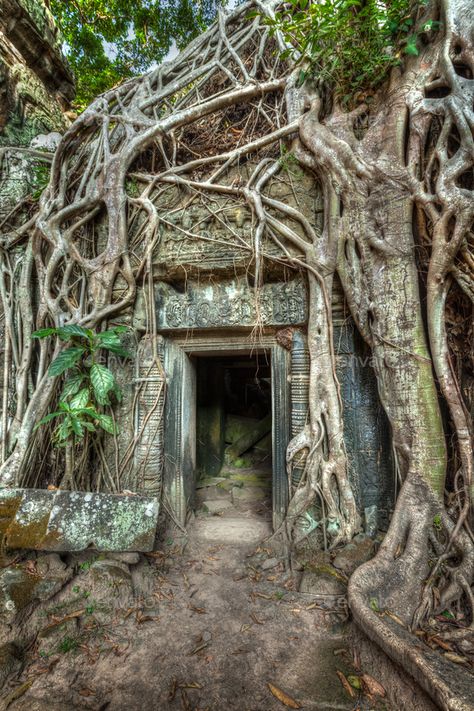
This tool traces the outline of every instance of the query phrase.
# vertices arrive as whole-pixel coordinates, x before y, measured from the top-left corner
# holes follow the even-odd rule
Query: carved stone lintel
[[[186,292],[182,294],[163,282],[157,288],[158,330],[187,330],[197,328],[250,327],[260,324],[265,326],[296,325],[305,323],[307,316],[307,298],[305,285],[302,280],[295,280],[285,283],[266,284],[257,290],[252,289],[244,280],[233,280],[227,282],[203,286],[190,284]]]

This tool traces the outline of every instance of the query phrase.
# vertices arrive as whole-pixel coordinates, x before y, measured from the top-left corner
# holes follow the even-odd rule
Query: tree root
[[[417,625],[422,617],[434,611],[434,597],[432,591],[428,596],[425,581],[429,574],[429,540],[434,523],[440,515],[445,519],[443,506],[422,477],[412,475],[404,484],[400,493],[395,513],[388,532],[376,556],[356,570],[350,579],[348,589],[349,605],[355,621],[362,631],[382,648],[384,652],[411,674],[441,708],[451,711],[466,711],[474,708],[471,697],[472,679],[468,672],[445,659],[428,648],[420,647],[418,638],[411,634],[410,629]],[[450,582],[440,599],[450,601],[455,586],[459,595],[459,578]],[[469,548],[466,553],[466,565],[471,566],[472,552]],[[437,608],[444,608],[442,601]]]

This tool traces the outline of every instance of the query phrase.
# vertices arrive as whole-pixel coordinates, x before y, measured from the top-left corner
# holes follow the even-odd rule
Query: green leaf
[[[96,409],[93,405],[83,408],[78,408],[75,413],[88,415],[92,417],[96,417],[98,411]]]
[[[47,373],[51,376],[55,376],[60,375],[67,370],[75,365],[80,359],[85,352],[85,348],[81,346],[77,346],[68,348],[61,352],[51,364]]]
[[[450,620],[455,619],[455,617],[453,613],[448,610],[443,610],[445,611],[441,612],[441,616],[445,617],[445,618]]]
[[[57,332],[60,339],[64,341],[68,341],[73,337],[77,337],[89,339],[93,336],[93,332],[89,329],[86,329],[76,324],[72,324],[70,325],[64,326],[57,329]]]
[[[86,407],[89,401],[90,397],[90,393],[88,388],[82,388],[70,401],[70,407],[73,409],[81,409]]]
[[[417,36],[415,35],[410,35],[407,39],[407,43],[404,49],[404,53],[408,55],[417,56],[418,56],[419,52],[417,45]]]
[[[96,419],[100,427],[107,432],[111,434],[116,434],[117,432],[116,428],[113,421],[113,418],[109,415],[98,413]]]
[[[91,366],[90,375],[91,381],[97,401],[101,404],[108,404],[108,393],[114,388],[115,380],[111,371],[105,366],[96,363]]]
[[[83,437],[84,433],[84,431],[82,425],[80,421],[76,416],[72,415],[70,417],[71,428],[74,434],[79,437]]]
[[[62,393],[61,394],[61,400],[76,394],[78,392],[85,377],[86,376],[82,374],[78,374],[70,377],[65,381]]]
[[[42,425],[46,424],[52,420],[60,416],[63,416],[64,412],[52,412],[54,413],[50,413],[42,418],[35,426],[35,430]]]
[[[123,396],[122,392],[120,388],[116,382],[115,382],[114,386],[112,390],[116,398],[119,403],[122,402]]]
[[[71,433],[71,423],[69,417],[63,421],[63,422],[58,428],[56,432],[56,436],[59,442],[63,442],[67,440]]]
[[[414,56],[418,56],[419,55],[419,51],[416,45],[411,44],[407,44],[404,49],[404,53],[408,55]]]
[[[380,610],[377,599],[375,598],[371,598],[369,604],[370,608],[375,612],[380,612]]]
[[[55,328],[44,328],[34,332],[31,334],[31,338],[40,339],[50,336],[57,333],[57,329]]]
[[[106,349],[118,355],[125,357],[130,357],[130,355],[123,347],[120,339],[118,335],[114,329],[98,333],[96,339],[99,347]]]

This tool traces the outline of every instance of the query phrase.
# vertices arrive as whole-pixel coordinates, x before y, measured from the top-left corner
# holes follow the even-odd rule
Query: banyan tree
[[[302,538],[330,547],[347,544],[368,522],[371,507],[361,504],[360,479],[367,467],[377,475],[389,459],[395,478],[396,499],[388,530],[375,557],[353,573],[348,597],[355,621],[397,661],[409,660],[414,674],[444,708],[453,708],[443,675],[433,682],[435,661],[422,660],[409,634],[435,614],[461,604],[471,625],[457,629],[458,638],[472,633],[474,556],[471,510],[473,491],[472,412],[473,403],[474,197],[474,5],[468,0],[436,0],[406,5],[416,52],[387,47],[387,69],[374,85],[343,95],[310,55],[300,54],[288,28],[295,8],[303,15],[311,4],[252,0],[225,14],[175,59],[98,97],[65,132],[51,160],[50,180],[34,210],[19,205],[2,227],[0,286],[5,327],[2,487],[45,488],[49,485],[89,491],[120,492],[126,489],[162,497],[163,506],[178,525],[184,525],[193,487],[192,378],[188,354],[249,349],[272,352],[274,416],[284,416],[287,424],[274,428],[275,507],[273,541],[290,551]],[[82,428],[72,448],[52,447],[53,421],[37,427],[39,421],[56,410],[62,384],[47,371],[53,361],[80,347],[85,334],[109,333],[117,354],[116,326],[128,326],[126,340],[134,357],[111,364],[118,382],[132,382],[129,399],[104,401],[102,410],[117,423],[108,434]],[[372,393],[372,410],[390,445],[368,447],[372,455],[355,472],[344,415],[346,391],[340,360],[341,311],[370,360],[373,389],[367,381],[358,390]],[[371,3],[347,2],[356,17]],[[49,329],[69,327],[69,336],[57,339]],[[42,331],[50,338],[32,339],[33,332]]]

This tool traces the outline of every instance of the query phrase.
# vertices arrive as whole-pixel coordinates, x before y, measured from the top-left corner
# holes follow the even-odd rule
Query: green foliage
[[[418,55],[421,33],[436,31],[440,24],[431,20],[425,23],[418,31],[415,27],[414,14],[419,7],[425,4],[424,0],[391,0],[388,4],[374,0],[329,0],[319,3],[311,3],[307,0],[291,0],[286,6],[277,13],[274,20],[267,20],[273,31],[280,30],[289,44],[295,49],[286,51],[284,58],[295,58],[303,64],[298,78],[301,85],[307,78],[315,78],[319,84],[330,88],[345,105],[351,106],[365,94],[377,88],[386,77],[388,70],[402,61],[403,55]]]
[[[380,612],[380,610],[377,599],[375,598],[371,598],[369,604],[370,608],[375,612]]]
[[[202,32],[213,19],[219,6],[227,0],[136,0],[132,3],[128,0],[51,0],[51,10],[65,40],[65,52],[75,74],[77,82],[77,106],[82,109],[96,96],[126,78],[141,74],[164,59],[174,42],[181,49],[193,38]]]
[[[98,362],[100,353],[104,350],[126,358],[130,356],[122,345],[120,336],[128,329],[122,325],[99,333],[77,325],[69,325],[65,327],[40,329],[32,334],[33,338],[40,339],[56,336],[62,341],[71,344],[61,352],[50,365],[48,372],[50,376],[60,376],[67,373],[57,411],[48,414],[39,421],[37,428],[54,420],[58,421],[54,436],[56,443],[60,446],[82,439],[87,432],[95,433],[98,428],[110,434],[115,434],[116,430],[112,416],[103,412],[100,408],[111,405],[111,396],[120,401],[121,393],[113,374],[106,366]]]
[[[48,186],[51,167],[50,161],[46,162],[35,162],[32,166],[32,191],[31,195],[34,200],[38,200],[44,190]]]
[[[65,636],[61,641],[58,646],[58,651],[65,654],[78,648],[78,640],[74,638],[69,636]]]

